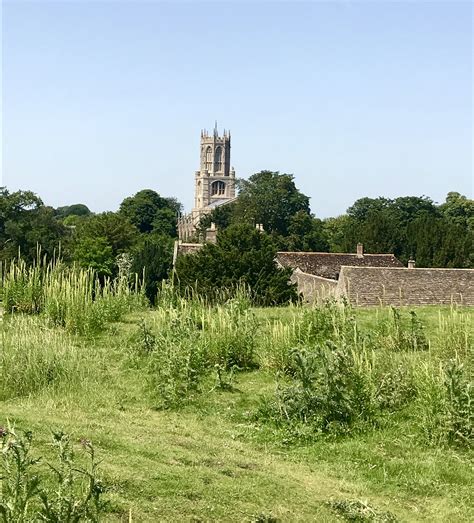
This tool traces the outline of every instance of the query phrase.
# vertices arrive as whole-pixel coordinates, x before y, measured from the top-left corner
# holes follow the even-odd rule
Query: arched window
[[[215,156],[215,167],[214,171],[217,172],[223,171],[222,170],[222,147],[218,146],[216,149]]]
[[[206,150],[206,170],[211,171],[212,171],[212,165],[213,161],[212,154],[212,147],[210,146],[208,146]]]
[[[225,186],[224,182],[221,181],[217,181],[212,183],[211,188],[211,195],[214,196],[218,195],[220,196],[225,194]]]

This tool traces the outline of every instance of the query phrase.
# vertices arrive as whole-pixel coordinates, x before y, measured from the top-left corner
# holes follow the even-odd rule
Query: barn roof
[[[336,293],[347,297],[351,303],[362,306],[379,305],[437,305],[456,303],[470,306],[474,306],[474,269],[413,268],[348,267],[344,266],[341,271]]]
[[[298,268],[302,271],[306,273],[330,279],[337,280],[342,266],[385,267],[403,267],[402,263],[392,254],[375,254],[337,253],[312,252],[278,252],[276,258],[279,263],[284,267]]]

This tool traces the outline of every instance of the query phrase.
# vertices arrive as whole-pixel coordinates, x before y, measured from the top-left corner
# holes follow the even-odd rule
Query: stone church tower
[[[202,216],[210,212],[217,207],[233,201],[235,197],[235,170],[230,165],[231,137],[230,131],[223,130],[223,135],[219,136],[216,123],[213,133],[209,134],[206,130],[201,130],[200,147],[200,170],[195,172],[195,189],[194,206],[190,214],[180,217],[178,225],[179,238],[184,241],[191,239]]]
[[[231,140],[230,132],[224,131],[222,137],[218,135],[217,124],[211,136],[206,130],[201,131],[200,150],[200,170],[195,172],[195,201],[193,210],[193,214],[202,214],[203,211],[208,212],[218,206],[228,202],[228,200],[235,198],[235,170],[230,168],[230,162]]]

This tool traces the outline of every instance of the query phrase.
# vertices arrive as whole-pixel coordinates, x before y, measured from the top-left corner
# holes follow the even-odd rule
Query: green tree
[[[239,194],[235,204],[234,223],[263,224],[265,231],[278,235],[287,236],[292,217],[300,211],[310,214],[309,205],[309,198],[300,192],[296,187],[293,175],[269,171],[262,171],[253,175],[247,180],[240,180],[238,184]]]
[[[130,224],[127,219],[118,213],[110,212],[104,212],[104,213],[93,215],[83,221],[77,226],[76,233],[78,241],[85,237],[94,238],[100,237],[105,238],[107,243],[111,248],[114,256],[129,250],[133,244],[138,240],[138,232],[137,228]]]
[[[366,220],[369,216],[377,212],[381,212],[389,207],[391,203],[391,200],[383,197],[375,198],[364,197],[364,198],[359,199],[351,206],[347,210],[347,215],[351,218],[355,220],[360,223]]]
[[[215,223],[218,230],[222,230],[226,228],[234,222],[235,218],[235,208],[236,206],[235,201],[227,204],[219,206],[212,210],[212,212],[203,216],[200,221],[198,229],[202,233],[212,224],[210,223]]]
[[[35,259],[39,251],[44,255],[51,257],[59,252],[61,243],[65,241],[69,234],[68,229],[55,219],[55,213],[53,209],[44,205],[41,199],[31,191],[19,191],[11,193],[5,188],[0,188],[0,255],[3,260],[8,260],[16,256],[20,252],[22,257],[31,262]]]
[[[153,234],[142,236],[132,252],[133,263],[131,269],[132,272],[144,277],[145,292],[151,303],[154,303],[160,282],[168,277],[172,267],[173,249],[174,242],[170,237]]]
[[[115,260],[119,254],[130,251],[139,238],[139,232],[127,219],[118,213],[107,212],[102,214],[92,215],[84,219],[77,225],[73,236],[71,249],[74,261],[78,262],[81,266],[94,268],[100,275],[105,276],[115,275],[117,271]]]
[[[90,210],[86,205],[82,204],[73,204],[73,205],[58,207],[55,212],[57,217],[60,219],[63,219],[70,216],[87,216],[92,214]]]
[[[439,208],[442,213],[450,222],[460,226],[474,233],[474,200],[470,199],[463,195],[457,192],[449,192],[444,203]]]
[[[288,235],[283,242],[285,249],[292,251],[302,251],[325,252],[329,251],[329,245],[327,235],[322,221],[309,215],[307,212],[302,210],[293,215],[290,219],[290,223],[288,229]]]
[[[348,245],[348,239],[349,235],[348,231],[351,224],[351,218],[346,214],[335,217],[327,218],[323,221],[323,226],[328,243],[330,252],[338,253],[347,252],[351,249],[352,245]]]
[[[284,303],[297,298],[294,284],[289,284],[290,270],[278,268],[275,263],[276,247],[274,242],[268,234],[259,232],[252,226],[244,224],[230,226],[225,230],[218,233],[216,244],[205,244],[201,250],[194,254],[178,257],[176,265],[176,273],[181,289],[193,288],[200,294],[211,299],[217,297],[220,291],[233,288],[239,284],[244,284],[250,287],[255,303],[262,305],[271,305]]]
[[[120,206],[120,214],[127,218],[132,224],[136,226],[141,233],[148,233],[155,231],[161,234],[167,234],[176,235],[176,231],[177,215],[181,208],[181,206],[177,200],[173,198],[163,198],[156,192],[149,189],[145,189],[128,198],[124,199]]]
[[[99,236],[86,236],[81,238],[75,243],[74,250],[74,259],[81,267],[93,269],[101,277],[114,275],[115,269],[115,259],[112,248],[109,244],[107,238]]]

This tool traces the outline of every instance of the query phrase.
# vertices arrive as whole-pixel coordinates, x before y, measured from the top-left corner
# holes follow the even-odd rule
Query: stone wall
[[[313,275],[303,272],[298,268],[294,270],[294,271],[291,277],[291,282],[297,284],[298,293],[302,295],[304,300],[312,303],[316,302],[317,303],[335,295],[337,285],[337,281]]]
[[[407,305],[449,305],[453,303],[474,306],[474,269],[442,269],[420,268],[412,269],[402,268],[350,267],[343,266],[341,271],[335,294],[340,297],[346,296],[352,304],[361,306],[390,305],[398,306]]]
[[[197,252],[203,247],[203,243],[184,243],[178,240],[176,240],[174,244],[173,263],[173,267],[175,266],[178,256],[183,255],[192,254]]]

